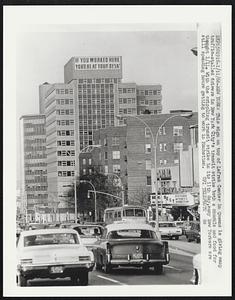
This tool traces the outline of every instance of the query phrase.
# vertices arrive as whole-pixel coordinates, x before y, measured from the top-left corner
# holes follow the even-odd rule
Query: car
[[[77,231],[80,237],[83,244],[84,245],[90,250],[92,250],[94,245],[102,234],[104,230],[104,227],[99,225],[91,224],[84,224],[82,225],[78,224],[74,224],[70,227]]]
[[[169,253],[168,242],[160,240],[157,236],[155,231],[151,225],[142,223],[128,222],[117,222],[112,224],[107,225],[104,229],[103,235],[98,240],[93,250],[97,270],[102,270],[106,273],[110,273],[113,268],[126,266],[137,267],[141,267],[146,271],[151,267],[153,267],[156,274],[161,274],[163,271],[163,266],[169,263],[170,258]]]
[[[166,221],[164,222],[159,222],[159,229],[162,238],[171,238],[169,239],[175,238],[177,241],[182,234],[182,229],[176,226],[175,222]]]
[[[201,239],[200,228],[200,222],[198,221],[192,221],[190,227],[190,229],[186,230],[185,234],[188,242],[195,241],[198,243],[200,243]]]
[[[27,286],[27,281],[36,278],[47,278],[52,279],[70,277],[73,284],[77,284],[79,278],[79,285],[88,285],[88,273],[94,268],[94,258],[93,253],[86,248],[82,243],[78,233],[72,229],[61,229],[57,228],[55,229],[50,229],[30,230],[21,232],[17,245],[17,284],[20,286]]]
[[[175,221],[176,226],[182,229],[182,235],[185,235],[186,228],[188,228],[188,226],[189,222],[187,221]]]
[[[45,229],[49,227],[47,223],[30,223],[26,225],[25,230],[32,230]]]
[[[197,285],[201,283],[201,254],[197,254],[193,256],[193,276],[191,280],[191,282],[195,285]]]

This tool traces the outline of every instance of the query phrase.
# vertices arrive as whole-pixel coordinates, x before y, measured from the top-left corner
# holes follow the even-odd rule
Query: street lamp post
[[[154,171],[155,175],[154,182],[155,191],[156,201],[156,215],[155,219],[156,223],[156,230],[159,230],[159,219],[158,212],[159,208],[158,201],[158,193],[157,174],[157,146],[159,133],[162,128],[169,120],[174,118],[177,117],[188,117],[192,115],[192,113],[188,114],[182,114],[176,114],[169,117],[165,120],[162,123],[158,128],[155,138],[154,137],[152,130],[148,124],[143,120],[139,117],[135,115],[128,115],[128,117],[132,117],[138,120],[146,126],[149,130],[151,135],[154,153]],[[119,117],[124,117],[122,116],[116,116]]]
[[[92,187],[94,191],[94,200],[95,204],[94,202],[95,212],[95,222],[97,222],[97,204],[96,195],[96,191],[95,187],[90,181],[86,180],[80,180],[80,183],[89,183]]]
[[[110,175],[112,175],[117,177],[120,182],[122,190],[122,206],[124,206],[125,202],[124,196],[125,198],[124,191],[124,187],[120,176],[119,176],[115,173],[109,173],[109,172],[105,174]]]

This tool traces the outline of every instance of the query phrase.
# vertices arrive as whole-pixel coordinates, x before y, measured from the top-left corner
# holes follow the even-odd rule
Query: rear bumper
[[[108,264],[113,265],[120,265],[125,266],[123,265],[130,266],[132,265],[137,266],[142,266],[144,265],[149,266],[153,266],[159,263],[163,264],[164,265],[168,264],[170,260],[169,254],[167,254],[165,259],[160,258],[158,259],[152,259],[146,260],[148,259],[111,259],[108,263]]]
[[[183,234],[181,233],[161,233],[161,237],[171,237],[180,236]]]
[[[62,277],[60,278],[69,277],[77,273],[86,272],[92,271],[94,267],[94,262],[86,262],[88,263],[68,264],[60,264],[46,265],[28,266],[30,265],[22,266],[18,267],[18,272],[22,275],[28,278],[55,278]],[[55,267],[56,266],[62,266],[63,271],[60,273],[52,273],[51,271],[51,267]]]

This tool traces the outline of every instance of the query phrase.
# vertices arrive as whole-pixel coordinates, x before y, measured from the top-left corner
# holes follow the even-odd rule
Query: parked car
[[[177,240],[180,238],[178,237],[182,235],[182,229],[176,226],[175,222],[166,221],[164,222],[159,222],[159,229],[162,238],[171,238],[169,239],[175,238]]]
[[[198,254],[193,256],[193,276],[191,280],[191,282],[195,285],[197,285],[201,283],[201,254]]]
[[[195,241],[198,243],[200,243],[201,239],[200,228],[200,222],[198,221],[192,221],[191,224],[190,229],[186,230],[186,233],[185,234],[188,242]]]
[[[170,259],[169,255],[168,242],[158,239],[155,231],[150,224],[128,222],[130,223],[120,222],[116,222],[105,227],[102,237],[98,241],[94,249],[93,249],[97,270],[102,270],[106,273],[110,272],[112,268],[125,266],[142,267],[145,271],[150,267],[154,267],[155,274],[161,274],[163,271],[163,265],[168,264]]]
[[[23,231],[20,236],[17,247],[17,282],[19,286],[27,286],[27,282],[29,279],[40,278],[48,278],[52,279],[70,277],[73,283],[77,284],[78,278],[80,285],[88,285],[88,272],[93,270],[94,264],[94,258],[93,253],[86,248],[82,243],[78,234],[75,230],[69,229],[43,229],[41,230],[35,230]]]

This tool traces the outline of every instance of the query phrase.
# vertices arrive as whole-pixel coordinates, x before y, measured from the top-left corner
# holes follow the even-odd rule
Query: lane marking
[[[162,267],[167,268],[174,269],[180,271],[182,271],[182,269],[179,269],[169,265],[165,265]]]
[[[117,283],[121,285],[126,285],[128,284],[121,283],[121,282],[107,277],[99,275],[95,275],[98,277],[112,282]]]

